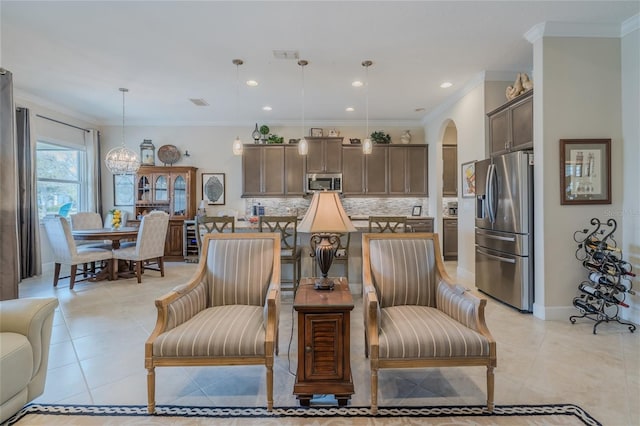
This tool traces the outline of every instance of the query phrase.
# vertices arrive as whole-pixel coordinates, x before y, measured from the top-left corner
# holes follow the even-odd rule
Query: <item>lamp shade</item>
[[[338,193],[334,192],[323,191],[314,193],[310,206],[302,220],[298,226],[298,231],[308,233],[334,233],[357,232],[356,228],[352,224],[341,203]]]

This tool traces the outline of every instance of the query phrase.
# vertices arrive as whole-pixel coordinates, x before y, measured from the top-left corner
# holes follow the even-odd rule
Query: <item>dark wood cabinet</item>
[[[533,91],[530,90],[487,114],[489,123],[489,147],[491,155],[501,154],[507,152],[515,150],[527,149],[533,147]]]
[[[245,145],[242,160],[243,184],[243,197],[296,196],[304,196],[305,158],[299,155],[297,145]]]
[[[374,146],[371,154],[365,155],[365,195],[387,195],[388,193],[387,185],[388,181],[388,167],[387,163],[388,157],[388,146]]]
[[[457,260],[458,256],[458,223],[457,218],[443,218],[443,256],[444,260]]]
[[[457,178],[458,174],[457,159],[457,145],[443,145],[442,149],[443,155],[443,182],[442,195],[448,197],[457,197]]]
[[[343,181],[343,195],[361,195],[365,193],[365,160],[361,145],[348,146],[350,145],[346,145],[342,147],[342,162],[345,166],[342,171]]]
[[[423,232],[434,233],[434,227],[433,218],[421,217],[419,218],[407,218],[406,224],[407,226],[407,232]]]
[[[165,257],[169,260],[183,259],[183,224],[185,219],[194,218],[196,209],[196,174],[197,168],[184,166],[142,166],[136,174],[136,199],[134,213],[136,219],[127,222],[134,226],[140,223],[137,218],[153,210],[162,210],[169,214],[170,218],[165,243]]]
[[[412,146],[408,145],[396,146],[392,145],[388,147],[388,195],[426,196],[428,192],[427,177],[427,147],[423,145]]]
[[[314,290],[314,278],[306,278],[301,281],[294,300],[294,308],[298,313],[298,362],[296,378],[293,391],[302,406],[308,406],[314,394],[334,394],[340,406],[346,405],[354,391],[350,362],[350,313],[354,306],[353,299],[346,278],[333,279],[337,282],[333,291]]]
[[[342,173],[342,147],[343,137],[329,137],[325,138],[309,137],[306,139],[308,143],[308,154],[306,160],[306,167],[307,173]]]
[[[305,157],[298,154],[298,145],[284,145],[284,162],[285,196],[301,196],[305,194],[305,187],[304,183],[305,175]]]

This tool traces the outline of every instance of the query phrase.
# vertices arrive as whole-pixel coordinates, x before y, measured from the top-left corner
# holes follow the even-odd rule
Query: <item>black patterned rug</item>
[[[76,416],[101,417],[115,417],[121,420],[120,424],[125,424],[124,417],[146,417],[150,420],[172,419],[171,424],[178,418],[192,419],[197,418],[227,419],[260,418],[262,424],[269,419],[277,420],[279,425],[288,419],[313,419],[313,424],[322,424],[322,419],[328,420],[338,418],[354,420],[360,418],[378,419],[405,418],[412,421],[406,424],[424,424],[413,422],[420,419],[432,419],[427,423],[438,424],[434,420],[440,418],[474,418],[474,424],[507,424],[521,423],[517,418],[532,418],[545,424],[571,424],[602,425],[579,406],[570,404],[530,405],[497,405],[493,413],[488,413],[485,406],[398,407],[379,407],[377,414],[373,415],[368,407],[313,406],[309,407],[275,407],[271,412],[263,408],[237,407],[195,407],[164,405],[157,406],[156,415],[148,415],[146,406],[136,405],[65,405],[29,404],[4,424],[8,425],[39,424],[54,424],[53,418],[58,417],[63,423],[56,422],[55,424],[100,424],[98,418],[92,423],[74,423],[72,419]],[[46,420],[35,421],[42,415],[51,417]],[[549,423],[542,418],[546,417],[559,420]],[[491,420],[486,423],[481,420]]]

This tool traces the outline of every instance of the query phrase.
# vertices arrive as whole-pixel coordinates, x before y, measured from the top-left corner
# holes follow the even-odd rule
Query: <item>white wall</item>
[[[637,25],[640,17],[635,16],[635,29],[622,38],[622,113],[623,153],[623,197],[622,210],[614,216],[623,220],[621,237],[624,256],[632,265],[635,272],[640,274],[640,184],[640,118],[640,30]],[[631,320],[636,323],[640,323],[640,296],[631,296],[630,309],[623,309],[621,313],[623,318]],[[634,279],[635,291],[640,293],[639,279]]]
[[[425,124],[426,140],[429,145],[429,157],[430,161],[429,178],[429,210],[436,218],[436,231],[441,232],[442,213],[440,208],[442,203],[442,145],[447,124],[451,119],[456,127],[457,132],[458,156],[458,170],[461,164],[469,161],[482,159],[485,155],[484,83],[479,81],[475,87],[469,88],[466,94],[451,105],[434,115],[429,117]],[[458,269],[457,274],[461,281],[472,283],[475,272],[474,232],[475,198],[458,198]]]
[[[567,320],[569,315],[576,314],[571,300],[578,294],[577,286],[586,276],[585,270],[575,256],[577,245],[572,238],[575,231],[589,226],[590,219],[594,217],[606,220],[611,212],[622,208],[622,172],[623,144],[621,128],[621,73],[620,38],[543,37],[534,42],[534,140],[535,160],[534,175],[536,212],[544,212],[535,216],[535,293],[534,316],[545,319]],[[612,142],[612,205],[560,205],[559,170],[559,139],[610,138]]]

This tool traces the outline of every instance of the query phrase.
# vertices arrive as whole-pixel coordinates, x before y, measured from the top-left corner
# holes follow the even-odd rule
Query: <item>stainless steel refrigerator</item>
[[[479,290],[523,312],[531,312],[534,300],[533,257],[533,151],[516,151],[475,163],[476,199],[475,237],[476,258],[475,262],[476,284]]]

